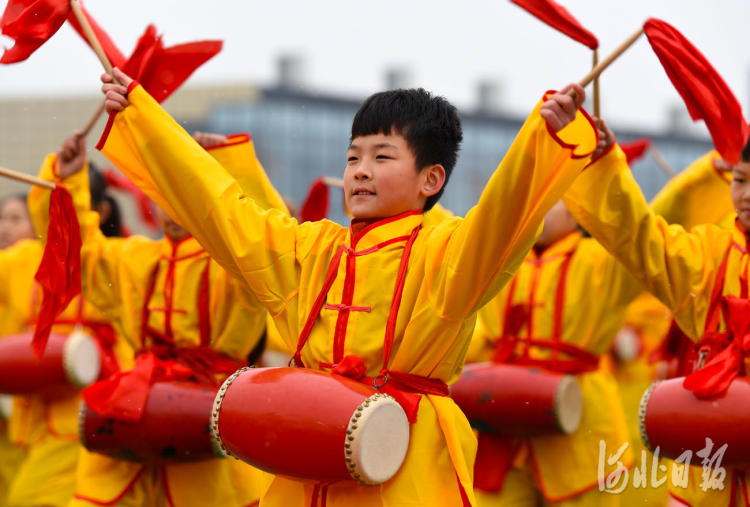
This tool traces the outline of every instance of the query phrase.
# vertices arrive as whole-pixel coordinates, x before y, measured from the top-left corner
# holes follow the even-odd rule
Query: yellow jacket
[[[643,286],[666,305],[683,331],[693,340],[697,340],[704,334],[712,294],[723,259],[727,258],[725,281],[720,292],[724,295],[740,296],[743,284],[742,275],[747,269],[748,255],[739,248],[747,250],[747,238],[738,228],[727,229],[711,224],[696,226],[689,232],[679,225],[670,225],[650,210],[630,172],[621,149],[616,148],[592,165],[575,183],[565,197],[568,207],[578,221],[600,241],[640,282]],[[732,481],[737,479],[729,470],[724,490],[703,492],[699,489],[701,467],[692,467],[688,489],[678,495],[691,505],[717,505],[728,504]],[[719,331],[726,329],[722,316],[719,320]],[[707,210],[721,201],[706,202]]]
[[[130,107],[115,117],[109,136],[100,143],[103,153],[146,191],[161,206],[170,206],[178,220],[196,236],[216,260],[252,290],[269,310],[284,341],[293,349],[321,288],[330,262],[342,246],[361,253],[343,257],[327,301],[365,308],[369,311],[343,311],[340,306],[320,311],[301,358],[307,367],[321,369],[320,363],[337,363],[347,354],[356,354],[364,360],[368,376],[377,376],[382,366],[385,328],[405,240],[422,222],[421,211],[388,218],[362,229],[355,221],[351,231],[328,221],[301,224],[274,210],[264,211],[246,196],[232,176],[199,149],[184,130],[166,114],[139,85],[129,93]],[[424,226],[412,247],[395,333],[389,369],[451,384],[459,377],[478,309],[491,299],[512,275],[537,237],[544,214],[583,168],[597,140],[592,125],[583,115],[560,133],[567,143],[549,133],[537,107],[491,180],[477,206],[463,219],[450,220],[438,227]],[[472,471],[476,442],[466,420],[450,398],[428,394],[419,407],[418,423],[412,425],[410,450],[399,474],[379,488],[336,487],[329,505],[348,505],[356,501],[371,501],[373,505],[436,505],[458,496],[456,476],[473,506]],[[290,481],[273,477],[267,484],[264,506],[293,505],[310,495],[313,487],[298,488]],[[451,463],[425,468],[425,458],[449,455]]]
[[[193,236],[175,243],[167,238],[155,241],[140,235],[118,240],[107,238],[100,232],[98,214],[87,209],[88,192],[87,173],[82,171],[69,186],[78,212],[82,235],[82,286],[87,299],[112,321],[121,336],[136,351],[150,348],[154,335],[165,335],[173,339],[177,348],[208,343],[213,350],[243,361],[264,333],[266,310],[254,294],[248,291],[215,262]],[[163,476],[173,504],[178,507],[220,504],[231,506],[245,505],[258,499],[260,485],[255,470],[231,460],[218,459],[194,463],[166,466]],[[79,468],[76,497],[105,503],[124,494],[144,468],[142,464],[116,461],[102,456],[84,453]],[[232,138],[228,146],[211,149],[210,154],[225,167],[240,177],[245,185],[268,204],[283,207],[283,203],[269,184],[261,188],[264,177],[249,137]],[[42,171],[41,177],[50,178],[47,165]],[[146,337],[142,331],[145,325],[149,330]],[[210,296],[201,301],[200,294]]]
[[[630,304],[643,290],[636,279],[594,239],[584,238],[577,231],[561,239],[538,254],[532,250],[510,284],[479,312],[479,320],[467,360],[485,361],[492,360],[498,338],[503,337],[511,326],[520,324],[508,321],[510,309],[517,306],[525,308],[527,317],[516,334],[519,339],[552,340],[556,339],[598,356],[608,352],[617,333],[634,309]],[[598,448],[600,440],[604,440],[608,449],[617,449],[630,438],[621,404],[619,388],[610,373],[601,367],[595,372],[577,374],[584,400],[583,418],[578,430],[569,436],[556,435],[529,440],[532,461],[543,495],[547,501],[561,501],[598,486]],[[714,153],[710,153],[671,181],[655,199],[653,204],[657,210],[675,220],[689,221],[707,194],[726,196],[727,180],[713,168]],[[529,350],[531,358],[546,359],[552,354],[550,348],[531,346]],[[723,217],[727,212],[726,206],[716,205],[713,216]],[[623,455],[623,463],[632,465],[634,454],[629,452]],[[516,353],[522,354],[525,346],[522,341],[516,347]],[[555,325],[559,318],[561,333],[555,337]],[[662,317],[667,317],[666,309],[661,309]],[[615,466],[607,468],[606,474],[614,470]],[[586,172],[597,166],[596,161]],[[670,322],[665,318],[667,329]]]

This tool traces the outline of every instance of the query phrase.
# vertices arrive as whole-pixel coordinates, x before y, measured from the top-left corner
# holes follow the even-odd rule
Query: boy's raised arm
[[[98,148],[171,217],[190,232],[220,265],[245,283],[273,313],[280,310],[299,288],[299,269],[297,261],[309,251],[305,245],[310,229],[336,225],[319,223],[298,225],[296,221],[277,209],[263,210],[251,199],[246,197],[238,182],[151,98],[146,91],[120,72],[117,76],[120,81],[129,83],[127,100],[122,94],[124,90],[116,85],[105,84],[108,111],[120,111],[112,115]]]
[[[478,203],[457,226],[451,221],[435,230],[435,234],[450,234],[447,247],[430,258],[433,265],[427,268],[430,298],[435,310],[448,320],[462,319],[476,311],[495,296],[517,270],[539,234],[545,214],[583,170],[598,143],[597,130],[590,118],[576,112],[584,95],[583,90],[578,87],[578,104],[562,93],[546,96],[531,114],[487,185]]]
[[[663,302],[674,314],[681,328],[695,340],[702,334],[708,308],[708,301],[719,266],[731,240],[731,236],[717,234],[713,228],[699,227],[689,234],[679,225],[668,225],[664,219],[655,215],[648,205],[632,175],[623,151],[615,144],[612,149],[587,168],[564,196],[565,203],[580,225],[592,235],[636,277],[643,287]]]

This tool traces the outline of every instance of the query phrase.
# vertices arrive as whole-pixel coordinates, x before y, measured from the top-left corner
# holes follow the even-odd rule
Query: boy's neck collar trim
[[[393,223],[412,217],[419,217],[420,221],[423,214],[423,210],[412,210],[394,216],[381,219],[366,225],[367,221],[355,218],[351,222],[349,229],[349,236],[351,243],[350,247],[355,249],[360,241],[369,233],[374,230]],[[407,233],[413,229],[413,225],[410,227],[411,220],[406,220],[410,224],[405,224],[405,228],[409,229]]]

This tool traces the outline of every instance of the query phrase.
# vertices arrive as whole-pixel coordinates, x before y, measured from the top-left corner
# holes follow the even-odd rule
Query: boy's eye
[[[734,180],[734,182],[739,183],[744,183],[745,180],[743,178],[735,177]]]
[[[352,162],[357,160],[357,157],[351,156],[347,158],[348,162]]]
[[[379,155],[375,158],[378,159],[392,159],[392,157],[390,157],[383,155]]]

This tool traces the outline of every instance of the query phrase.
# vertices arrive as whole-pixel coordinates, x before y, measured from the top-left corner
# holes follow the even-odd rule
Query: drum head
[[[621,329],[615,337],[614,346],[615,353],[618,359],[625,362],[629,362],[635,360],[640,353],[641,345],[641,339],[634,329],[626,326]]]
[[[560,429],[563,434],[570,434],[577,430],[581,421],[583,402],[581,389],[575,377],[566,374],[561,380],[558,386],[556,394],[556,413]]]
[[[409,443],[409,422],[403,409],[392,397],[378,393],[366,399],[362,406],[358,407],[349,424],[345,446],[345,458],[351,476],[362,485],[376,485],[384,483],[394,476],[401,466],[405,458]]]
[[[10,419],[13,411],[13,397],[9,395],[0,394],[0,418]]]
[[[63,358],[63,363],[66,375],[71,384],[78,387],[85,387],[96,381],[99,376],[101,367],[101,355],[97,344],[94,338],[82,331],[75,331],[68,336],[64,345]]]

